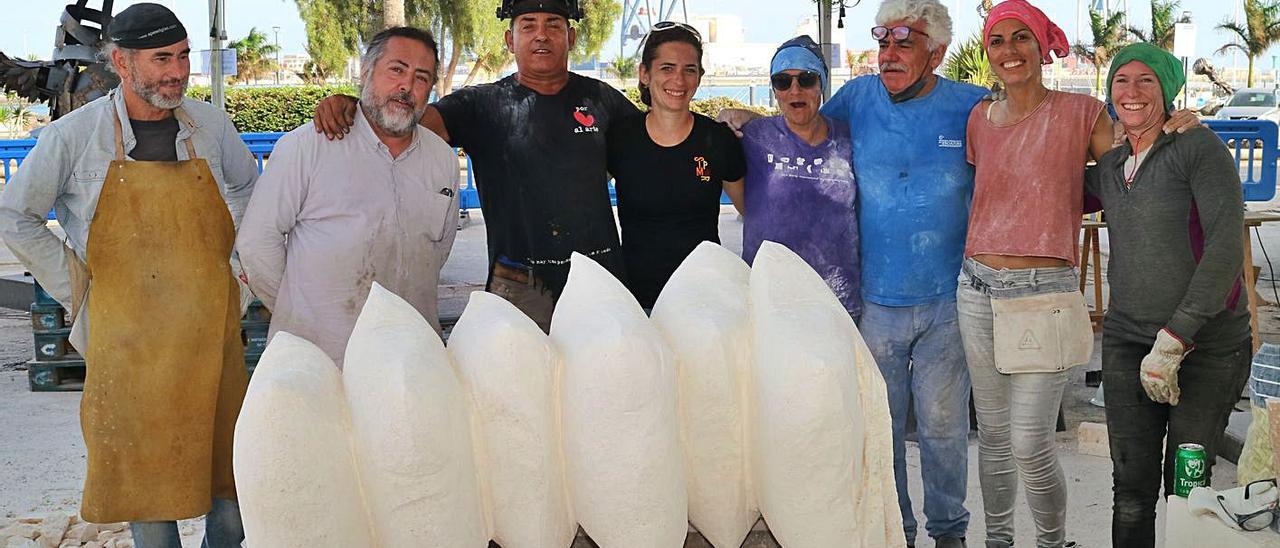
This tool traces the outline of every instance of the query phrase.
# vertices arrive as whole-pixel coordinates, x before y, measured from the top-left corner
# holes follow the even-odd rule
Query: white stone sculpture
[[[690,523],[716,548],[739,548],[759,517],[750,483],[746,437],[748,390],[750,374],[751,328],[748,307],[749,266],[735,254],[712,242],[702,242],[679,266],[663,289],[652,310],[652,319],[673,351],[677,364],[680,401],[680,425],[686,473]]]
[[[565,548],[572,544],[577,527],[569,508],[558,410],[559,387],[557,383],[558,356],[547,337],[531,319],[506,300],[490,293],[472,292],[464,312],[450,335],[448,348],[474,406],[477,422],[474,440],[487,512],[493,524],[493,539],[504,548]]]
[[[411,304],[374,282],[352,333],[344,357],[343,379],[352,420],[356,461],[379,547],[424,546],[485,548],[489,539],[485,523],[471,441],[470,405],[444,346],[432,327]]]
[[[275,335],[256,368],[236,425],[233,460],[240,509],[248,547],[282,547],[375,546],[359,485],[352,449],[350,419],[339,370],[328,356],[312,343],[283,331]]]
[[[687,534],[687,498],[677,422],[677,386],[674,359],[669,348],[627,289],[595,260],[576,253],[572,256],[569,278],[552,318],[551,339],[562,356],[561,399],[566,472],[573,512],[587,533],[603,548],[660,548],[681,546]]]
[[[764,242],[756,256],[750,279],[751,316],[754,334],[752,380],[753,397],[751,438],[752,465],[761,511],[777,541],[788,548],[880,547],[905,545],[894,485],[890,423],[885,385],[875,363],[851,318],[819,276],[798,256],[778,243]]]

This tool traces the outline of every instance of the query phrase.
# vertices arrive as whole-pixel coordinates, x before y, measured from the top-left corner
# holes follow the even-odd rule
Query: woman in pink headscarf
[[[967,157],[975,168],[975,187],[957,299],[959,322],[971,377],[979,430],[979,463],[988,548],[1013,545],[1013,510],[1019,478],[1026,485],[1026,497],[1036,526],[1038,547],[1053,547],[1065,545],[1066,484],[1056,454],[1055,425],[1069,369],[1091,360],[1093,335],[1075,269],[1082,209],[1085,163],[1100,157],[1114,146],[1113,124],[1101,101],[1086,95],[1049,90],[1043,83],[1041,66],[1069,53],[1065,33],[1026,0],[1008,0],[996,5],[985,21],[983,36],[989,63],[1006,90],[1006,98],[981,101],[970,114],[967,130]],[[1185,113],[1165,128],[1199,124]]]

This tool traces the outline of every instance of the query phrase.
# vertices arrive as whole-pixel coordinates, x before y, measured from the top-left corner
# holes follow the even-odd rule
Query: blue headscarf
[[[827,67],[821,56],[820,49],[817,43],[807,35],[802,35],[785,42],[778,48],[771,62],[770,75],[778,74],[786,70],[800,70],[819,74],[823,90],[828,89],[828,82],[829,76]]]

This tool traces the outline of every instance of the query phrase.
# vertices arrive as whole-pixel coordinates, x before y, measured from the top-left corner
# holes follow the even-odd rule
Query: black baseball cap
[[[502,19],[510,19],[530,13],[549,13],[557,15],[573,20],[580,20],[584,16],[578,0],[503,0],[497,11],[497,18]]]
[[[188,37],[186,29],[173,12],[163,5],[152,3],[140,3],[131,6],[117,14],[112,20],[108,29],[108,37],[120,47],[130,49],[153,49],[169,46],[183,40]]]

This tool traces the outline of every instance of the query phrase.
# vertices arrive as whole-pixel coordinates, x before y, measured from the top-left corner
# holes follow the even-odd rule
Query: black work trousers
[[[1162,485],[1166,496],[1173,493],[1173,467],[1175,453],[1181,443],[1197,443],[1205,446],[1208,478],[1233,405],[1238,401],[1249,374],[1252,348],[1250,340],[1218,350],[1196,349],[1185,357],[1178,372],[1178,384],[1181,391],[1179,404],[1175,406],[1155,402],[1147,397],[1139,379],[1141,360],[1151,351],[1151,345],[1122,340],[1104,333],[1102,355],[1104,397],[1111,455],[1113,463],[1113,503],[1112,546],[1130,548],[1154,547],[1155,541],[1155,510]]]

